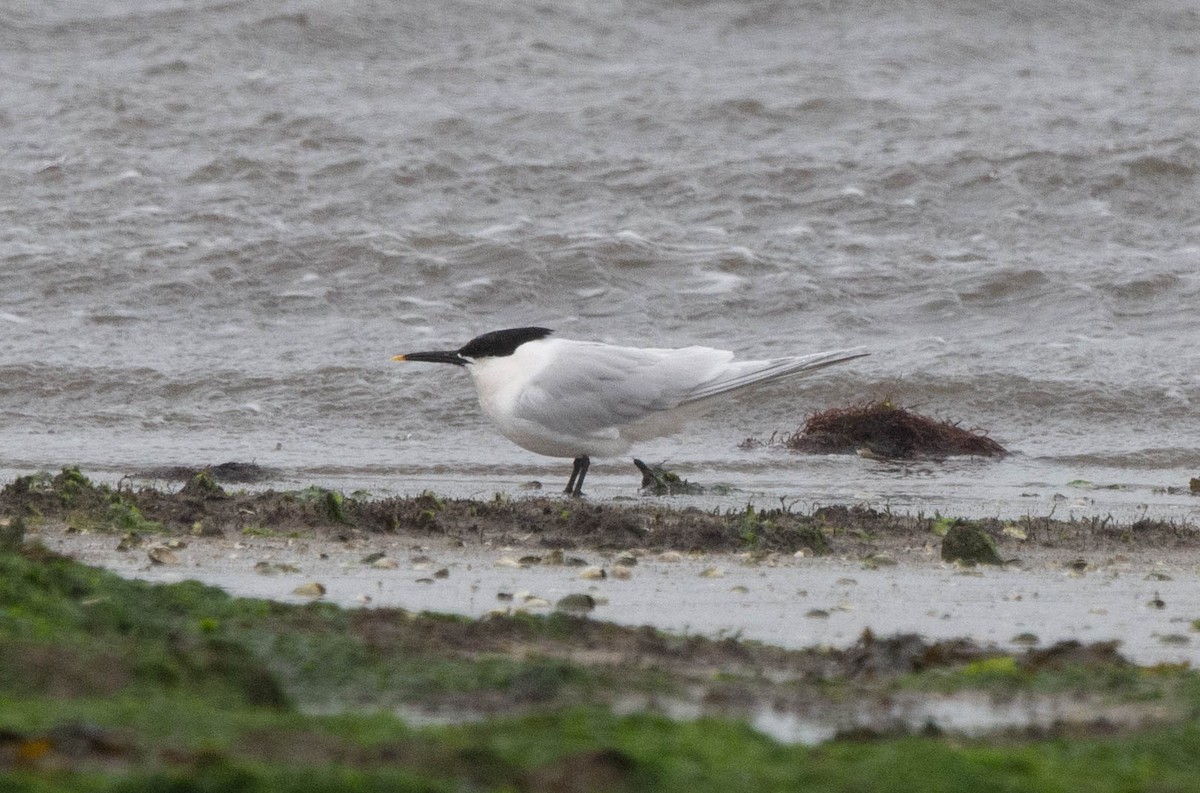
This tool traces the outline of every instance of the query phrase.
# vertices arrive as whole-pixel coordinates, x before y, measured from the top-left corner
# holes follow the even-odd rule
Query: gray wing
[[[733,356],[731,352],[702,347],[675,349],[647,349],[618,347],[595,343],[557,340],[560,347],[553,364],[534,377],[524,389],[514,408],[515,417],[535,422],[554,431],[572,435],[589,435],[641,420],[655,413],[677,407],[690,399],[692,395],[727,371]]]
[[[688,404],[781,379],[803,375],[829,366],[869,355],[863,347],[854,349],[821,352],[803,356],[791,356],[759,361],[732,362],[717,376],[693,389],[681,403]]]

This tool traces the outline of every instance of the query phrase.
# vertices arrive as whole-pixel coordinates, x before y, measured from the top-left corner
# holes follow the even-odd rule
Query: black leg
[[[584,479],[590,464],[590,460],[588,456],[584,455],[574,459],[573,471],[565,489],[563,493],[579,498],[582,494],[582,487]]]

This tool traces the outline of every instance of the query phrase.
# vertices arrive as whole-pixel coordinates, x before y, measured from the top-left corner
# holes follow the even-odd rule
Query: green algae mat
[[[613,715],[611,691],[671,690],[674,671],[685,677],[698,673],[654,661],[654,640],[666,656],[697,657],[696,666],[719,666],[738,654],[729,642],[686,641],[564,617],[475,621],[389,611],[353,612],[322,604],[298,606],[235,598],[200,584],[151,585],[123,579],[49,553],[10,534],[0,555],[0,788],[7,791],[532,790],[871,790],[1200,790],[1199,681],[1186,669],[1140,670],[1107,658],[1021,675],[1019,662],[1005,656],[953,657],[923,672],[902,674],[875,686],[940,689],[950,686],[1106,686],[1115,698],[1182,703],[1176,718],[1152,726],[1095,724],[1089,729],[1032,734],[1012,732],[975,739],[944,735],[853,734],[810,747],[780,745],[733,719],[672,720],[652,713]],[[576,641],[627,643],[641,633],[648,661],[626,667],[569,660],[557,649]],[[464,723],[416,726],[395,714],[399,708],[434,704],[440,713],[471,713]],[[851,685],[835,671],[822,677],[820,688],[836,697],[873,696],[869,686]],[[785,662],[766,648],[746,647],[740,666]]]

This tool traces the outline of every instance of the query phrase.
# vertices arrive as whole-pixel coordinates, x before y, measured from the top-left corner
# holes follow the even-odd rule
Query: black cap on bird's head
[[[401,361],[432,362],[465,365],[474,360],[487,357],[503,357],[513,354],[522,344],[544,338],[553,332],[549,329],[538,327],[527,327],[498,330],[478,336],[456,351],[436,351],[412,353],[395,356],[392,360]]]

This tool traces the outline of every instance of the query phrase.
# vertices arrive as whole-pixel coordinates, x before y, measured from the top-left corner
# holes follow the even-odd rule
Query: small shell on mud
[[[702,578],[720,578],[725,576],[725,572],[721,569],[717,567],[709,567],[702,570],[699,575]]]
[[[155,564],[168,565],[176,565],[180,564],[180,559],[172,550],[164,546],[154,546],[148,550],[147,554],[151,562]]]
[[[321,597],[326,594],[326,587],[322,584],[318,582],[310,582],[296,587],[293,591],[293,594],[304,597],[310,597],[314,598]]]
[[[579,574],[579,578],[589,580],[601,580],[607,578],[607,573],[602,567],[594,566],[590,566],[581,570]]]

